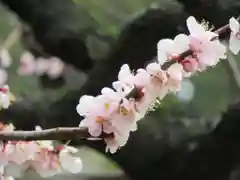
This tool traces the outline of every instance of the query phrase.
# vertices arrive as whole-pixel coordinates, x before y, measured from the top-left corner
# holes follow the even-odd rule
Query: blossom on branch
[[[84,117],[79,126],[87,128],[90,134],[95,137],[102,137],[106,143],[106,150],[112,153],[116,152],[116,150],[125,145],[131,132],[137,130],[137,122],[144,117],[151,108],[153,104],[158,103],[158,105],[168,92],[175,92],[180,90],[182,81],[184,77],[191,75],[198,71],[202,71],[209,67],[216,65],[220,59],[226,59],[226,47],[219,41],[217,32],[213,32],[204,24],[198,23],[195,18],[191,16],[187,20],[187,25],[190,35],[180,34],[173,39],[163,39],[159,41],[157,45],[158,51],[158,63],[152,63],[147,66],[146,69],[139,69],[134,72],[132,72],[127,64],[124,64],[120,69],[118,76],[118,80],[112,83],[113,89],[107,88],[103,88],[101,94],[95,97],[91,96],[82,96],[77,107],[77,112]],[[164,65],[170,62],[174,62],[169,65]]]
[[[51,141],[7,141],[6,143],[2,143],[0,147],[0,168],[3,168],[1,173],[3,177],[11,176],[15,178],[21,177],[25,171],[31,169],[36,171],[40,176],[45,177],[50,177],[61,172],[66,171],[73,173],[79,173],[82,168],[82,162],[80,158],[75,156],[77,149],[67,146],[60,146],[57,148],[55,148]],[[11,125],[6,125],[0,124],[0,130],[3,131],[10,131],[8,132],[14,131],[14,126],[10,124]],[[35,131],[41,131],[41,128],[37,127]]]

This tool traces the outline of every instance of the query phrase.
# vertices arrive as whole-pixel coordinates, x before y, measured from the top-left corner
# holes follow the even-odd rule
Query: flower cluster
[[[85,118],[80,122],[80,127],[86,127],[92,137],[102,137],[106,143],[106,151],[113,153],[118,149],[124,145],[127,141],[131,132],[137,130],[137,122],[144,117],[156,101],[159,103],[166,96],[168,92],[177,92],[181,87],[181,82],[184,77],[192,75],[198,71],[202,71],[209,67],[216,65],[220,59],[226,59],[227,48],[219,41],[217,33],[213,32],[204,24],[198,23],[194,17],[189,17],[186,22],[189,30],[189,35],[181,34],[177,35],[174,39],[163,39],[158,42],[158,62],[149,64],[145,69],[139,69],[133,73],[127,64],[122,66],[118,75],[118,80],[112,84],[113,88],[103,88],[100,95],[95,97],[86,95],[81,97],[77,106],[77,112]],[[231,18],[229,24],[231,31],[231,36],[229,44],[230,50],[235,54],[239,52],[240,48],[240,27],[237,19]],[[175,62],[167,67],[163,66],[169,61]]]
[[[56,148],[53,146],[52,141],[7,141],[9,142],[2,143],[0,147],[0,172],[3,179],[10,176],[14,178],[21,177],[25,171],[31,169],[36,171],[40,176],[45,177],[50,177],[61,172],[66,171],[73,173],[77,173],[81,171],[82,167],[82,162],[80,158],[73,155],[78,151],[74,148],[69,146],[59,146]],[[13,131],[15,127],[11,124],[8,125],[0,124],[0,131]],[[36,127],[36,131],[42,130],[40,127]]]
[[[62,75],[65,66],[64,64],[59,58],[55,57],[48,58],[48,59],[40,57],[39,58],[35,58],[30,52],[25,52],[21,55],[20,62],[20,66],[18,70],[18,74],[21,75],[32,75],[34,74],[39,76],[40,75],[47,74],[50,78],[55,79]]]

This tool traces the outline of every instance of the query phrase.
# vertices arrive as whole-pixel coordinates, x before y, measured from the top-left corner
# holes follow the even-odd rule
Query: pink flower
[[[34,73],[35,73],[36,64],[35,62],[35,58],[32,54],[28,52],[25,52],[21,55],[20,60],[20,67],[18,69],[18,74],[21,75],[30,75]]]
[[[9,147],[7,148],[12,148],[12,153],[9,153],[8,158],[8,160],[14,163],[14,164],[21,165],[25,163],[26,161],[30,160],[34,160],[36,152],[37,152],[38,148],[38,146],[33,142],[22,142],[20,141],[15,144],[8,144]],[[10,147],[11,146],[13,147]]]
[[[151,76],[151,85],[155,86],[152,88],[161,88],[166,84],[167,80],[168,80],[166,71],[162,70],[160,64],[156,63],[150,63],[146,68],[147,73]]]
[[[178,54],[180,54],[188,50],[189,48],[190,41],[188,36],[183,34],[179,34],[173,39],[175,40],[167,39],[163,39],[159,41],[157,46],[158,50],[158,62],[162,65],[168,60],[177,59],[174,59],[180,55]]]
[[[48,71],[49,69],[50,64],[49,60],[41,57],[42,58],[37,58],[36,61],[36,66],[35,73],[38,75],[42,75]]]
[[[61,172],[61,167],[58,156],[55,154],[51,152],[47,151],[41,151],[40,153],[36,154],[36,159],[33,161],[32,161],[31,165],[35,170],[41,177],[50,177],[55,175]]]
[[[56,57],[53,57],[49,59],[49,68],[47,72],[48,76],[53,79],[55,79],[59,77],[63,72],[65,65],[60,59]]]
[[[197,59],[200,67],[204,68],[208,66],[213,66],[217,64],[220,58],[221,59],[225,59],[226,57],[226,47],[217,39],[216,38],[219,36],[215,33],[205,29],[202,25],[197,22],[195,18],[191,16],[187,20],[187,24],[190,34],[190,47]],[[216,40],[212,40],[214,37],[215,39]]]
[[[175,42],[171,39],[163,39],[159,41],[157,45],[158,52],[157,53],[158,63],[159,61],[160,65],[164,64],[169,58],[169,54],[170,56],[169,52],[174,43]]]
[[[122,101],[119,105],[116,113],[113,114],[111,119],[111,123],[113,127],[113,132],[121,133],[125,132],[129,133],[128,132],[137,130],[137,126],[135,118],[135,116],[134,112],[132,108],[132,104],[126,99],[122,99]]]
[[[64,149],[60,151],[59,156],[59,160],[61,165],[63,169],[68,171],[69,172],[73,173],[77,173],[81,172],[82,168],[82,162],[80,158],[78,157],[74,157],[73,154],[75,154],[77,151],[77,149],[72,147],[65,147]]]
[[[183,66],[183,70],[187,73],[193,73],[197,71],[199,67],[198,68],[198,63],[197,59],[190,56],[181,61],[181,65]],[[187,74],[184,75],[187,76]]]
[[[93,136],[98,136],[103,132],[108,133],[112,133],[113,129],[110,120],[113,113],[115,113],[118,107],[121,100],[121,97],[117,95],[117,93],[112,90],[108,88],[105,88],[102,90],[102,94],[96,97],[88,96],[84,96],[80,99],[79,104],[77,107],[77,110],[80,115],[86,117],[80,122],[80,127],[87,127],[89,131],[89,133]],[[105,93],[108,92],[109,94]]]
[[[167,69],[167,73],[169,78],[168,77],[168,81],[166,85],[169,89],[169,90],[176,91],[180,90],[181,86],[181,82],[183,78],[183,68],[181,64],[176,64],[178,63],[174,64]]]
[[[149,78],[148,75],[144,69],[139,69],[135,75],[131,72],[129,66],[126,64],[124,64],[121,68],[118,75],[118,81],[113,82],[113,87],[117,92],[121,92],[125,94],[125,95],[131,91],[134,87],[142,88],[146,86],[149,82]]]
[[[229,48],[235,55],[239,53],[240,49],[240,25],[238,21],[234,18],[233,17],[229,20],[229,24],[231,32],[229,43]]]

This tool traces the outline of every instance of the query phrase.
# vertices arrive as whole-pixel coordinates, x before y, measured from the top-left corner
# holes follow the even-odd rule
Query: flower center
[[[105,110],[109,110],[110,108],[110,104],[109,103],[105,103],[104,106]]]
[[[130,112],[123,106],[122,106],[119,108],[120,114],[124,116],[128,114]]]
[[[97,116],[96,121],[96,123],[103,124],[103,122],[106,120],[101,116]]]

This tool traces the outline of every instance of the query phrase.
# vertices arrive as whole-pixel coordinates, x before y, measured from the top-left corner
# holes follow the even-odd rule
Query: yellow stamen
[[[96,121],[97,123],[102,124],[104,122],[104,118],[101,116],[97,116]]]
[[[104,106],[105,110],[109,110],[110,108],[110,104],[109,103],[105,103]]]
[[[125,115],[126,115],[130,112],[123,106],[121,106],[120,109],[120,114]]]

